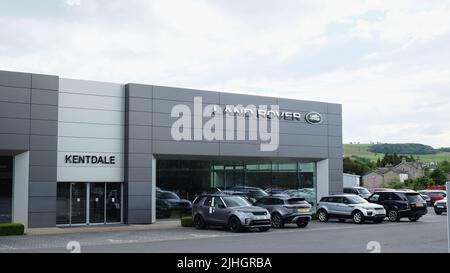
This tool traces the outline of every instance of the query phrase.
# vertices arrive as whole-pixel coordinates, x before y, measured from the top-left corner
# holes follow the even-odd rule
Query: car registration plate
[[[306,208],[300,208],[299,207],[298,212],[307,212],[310,210]]]
[[[444,208],[444,206],[437,206],[437,208]]]
[[[416,202],[416,207],[423,207],[423,204],[418,202],[417,204]]]

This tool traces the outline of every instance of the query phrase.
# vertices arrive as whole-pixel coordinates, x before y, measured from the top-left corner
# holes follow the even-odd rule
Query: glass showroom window
[[[287,194],[293,196],[302,197],[312,204],[316,203],[315,168],[315,163],[252,161],[221,161],[199,160],[157,160],[156,190],[157,218],[175,218],[185,214],[190,214],[193,200],[201,193],[213,193],[221,191],[226,194],[240,194],[245,196],[251,201],[255,201],[259,198],[271,194]]]
[[[13,191],[12,186],[13,186],[12,179],[12,172],[13,158],[11,157],[1,156],[0,159],[0,223],[7,223],[11,222],[12,216],[12,195]]]

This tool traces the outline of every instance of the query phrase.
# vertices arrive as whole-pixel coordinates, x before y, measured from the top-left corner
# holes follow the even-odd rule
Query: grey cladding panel
[[[338,114],[341,115],[342,113],[342,105],[340,104],[336,104],[328,103],[328,113],[334,114]]]
[[[128,122],[129,125],[151,125],[152,123],[152,113],[148,112],[142,112],[130,111],[128,114],[129,117]]]
[[[151,139],[152,135],[152,128],[151,126],[141,125],[143,126],[135,125],[128,125],[127,127],[128,131],[128,135],[129,139]]]
[[[29,184],[29,190],[31,194],[35,197],[52,197],[56,196],[56,192],[57,186],[56,182],[33,182]]]
[[[39,150],[56,151],[57,149],[57,137],[53,136],[52,136],[30,135],[30,149],[33,150]]]
[[[1,102],[0,103],[0,117],[21,118],[29,118],[30,116],[30,104],[17,103]]]
[[[0,134],[28,134],[30,130],[30,121],[27,119],[18,119],[4,118],[0,118]]]
[[[308,158],[316,158],[321,159],[328,158],[328,148],[324,147],[312,147],[304,146],[300,147],[292,146],[280,146],[278,150],[278,156],[285,157],[295,157],[299,158],[303,157]]]
[[[58,76],[47,75],[37,74],[32,74],[32,88],[45,89],[54,90],[58,90],[59,86],[59,80]]]
[[[44,135],[50,135],[57,136],[57,130],[58,122],[55,120],[31,120],[31,134]]]
[[[126,95],[127,97],[131,97],[148,98],[152,98],[152,87],[151,85],[133,84],[135,83],[126,85],[126,90],[127,88]]]
[[[203,155],[214,155],[219,156],[219,146],[217,143],[194,141],[153,141],[152,147],[154,154],[180,154]]]
[[[128,206],[129,210],[149,209],[151,206],[151,196],[149,195],[142,195],[145,193],[141,193],[141,195],[134,195],[129,195]],[[129,187],[131,186],[132,188],[132,185],[129,185]]]
[[[136,98],[130,97],[129,99],[129,103],[128,107],[129,111],[134,111],[151,112],[152,110],[152,101],[151,99],[143,98]]]
[[[203,103],[219,103],[219,93],[215,92],[189,89],[180,88],[166,87],[158,86],[154,86],[153,91],[153,98],[156,99],[172,100],[176,101],[193,102],[195,97],[202,97]]]
[[[31,104],[31,118],[34,119],[58,120],[58,106],[42,105]]]
[[[128,172],[128,180],[136,182],[141,181],[151,182],[152,178],[152,172],[151,168],[137,168],[129,167]]]
[[[276,150],[272,151],[261,151],[261,146],[258,144],[242,144],[224,143],[220,143],[220,155],[225,156],[239,156],[260,157],[277,156],[277,152]]]
[[[48,90],[32,89],[31,103],[36,104],[52,105],[57,106],[58,104],[58,92],[53,90]]]
[[[40,212],[38,213],[47,212],[55,212],[56,210],[56,196],[51,197],[45,196],[30,196],[29,201],[29,212],[33,213],[34,212]]]
[[[151,213],[152,213],[150,209],[147,209],[143,210],[129,210],[128,213],[128,223],[132,224],[149,223],[151,222]]]
[[[129,183],[128,188],[128,193],[131,197],[132,196],[146,195],[150,197],[151,200],[152,184],[149,180],[148,182],[135,182]]]
[[[5,150],[29,150],[29,135],[5,134],[0,134],[0,149]]]
[[[21,87],[30,88],[31,86],[31,74],[27,73],[22,73],[6,71],[0,71],[0,85],[10,86],[17,87]]]
[[[280,134],[280,144],[283,145],[305,146],[316,146],[327,147],[328,145],[328,140],[327,136],[323,136],[301,135]]]
[[[41,213],[29,213],[28,224],[30,228],[48,227],[55,226],[56,224],[56,212],[45,212]]]
[[[30,166],[30,183],[33,183],[33,181],[47,182],[52,181],[56,181],[56,167],[54,166]],[[31,191],[29,195],[32,195]]]
[[[152,163],[152,155],[150,154],[138,154],[130,153],[128,156],[128,165],[131,167],[140,167],[147,168],[151,167]]]
[[[9,102],[30,103],[30,89],[24,88],[10,87],[4,86],[0,86],[0,101],[7,102]]]
[[[129,150],[128,148],[129,153],[151,153],[151,140],[130,139],[128,140]]]
[[[33,151],[30,155],[30,166],[56,166],[57,162],[57,153],[54,151]]]
[[[262,105],[277,105],[278,103],[277,99],[275,98],[258,96],[227,93],[220,93],[220,102],[221,106],[230,105],[235,105],[239,104],[244,106],[253,105],[257,106]]]

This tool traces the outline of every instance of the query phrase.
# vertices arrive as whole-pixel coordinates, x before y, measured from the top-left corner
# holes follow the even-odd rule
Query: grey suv
[[[275,228],[282,228],[285,223],[296,223],[298,227],[306,227],[311,219],[311,205],[302,198],[286,196],[279,195],[279,196],[264,197],[260,199],[253,204],[256,206],[263,207],[269,211],[271,215],[272,225]]]
[[[318,204],[317,213],[319,221],[324,222],[331,218],[336,218],[343,223],[347,219],[352,219],[354,223],[361,224],[366,220],[371,220],[377,223],[381,223],[386,216],[385,208],[381,205],[370,203],[368,201],[357,195],[334,195],[332,196],[323,197]]]
[[[192,215],[194,224],[197,229],[202,229],[208,226],[222,226],[230,228],[234,232],[238,232],[244,229],[257,228],[261,231],[268,231],[271,226],[271,221],[269,212],[265,209],[260,207],[252,206],[247,200],[240,196],[236,196],[220,194],[207,194],[197,197],[194,201]]]

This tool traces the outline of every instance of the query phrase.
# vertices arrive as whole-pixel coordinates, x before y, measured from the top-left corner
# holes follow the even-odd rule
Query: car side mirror
[[[443,197],[447,197],[447,194],[443,194]]]

